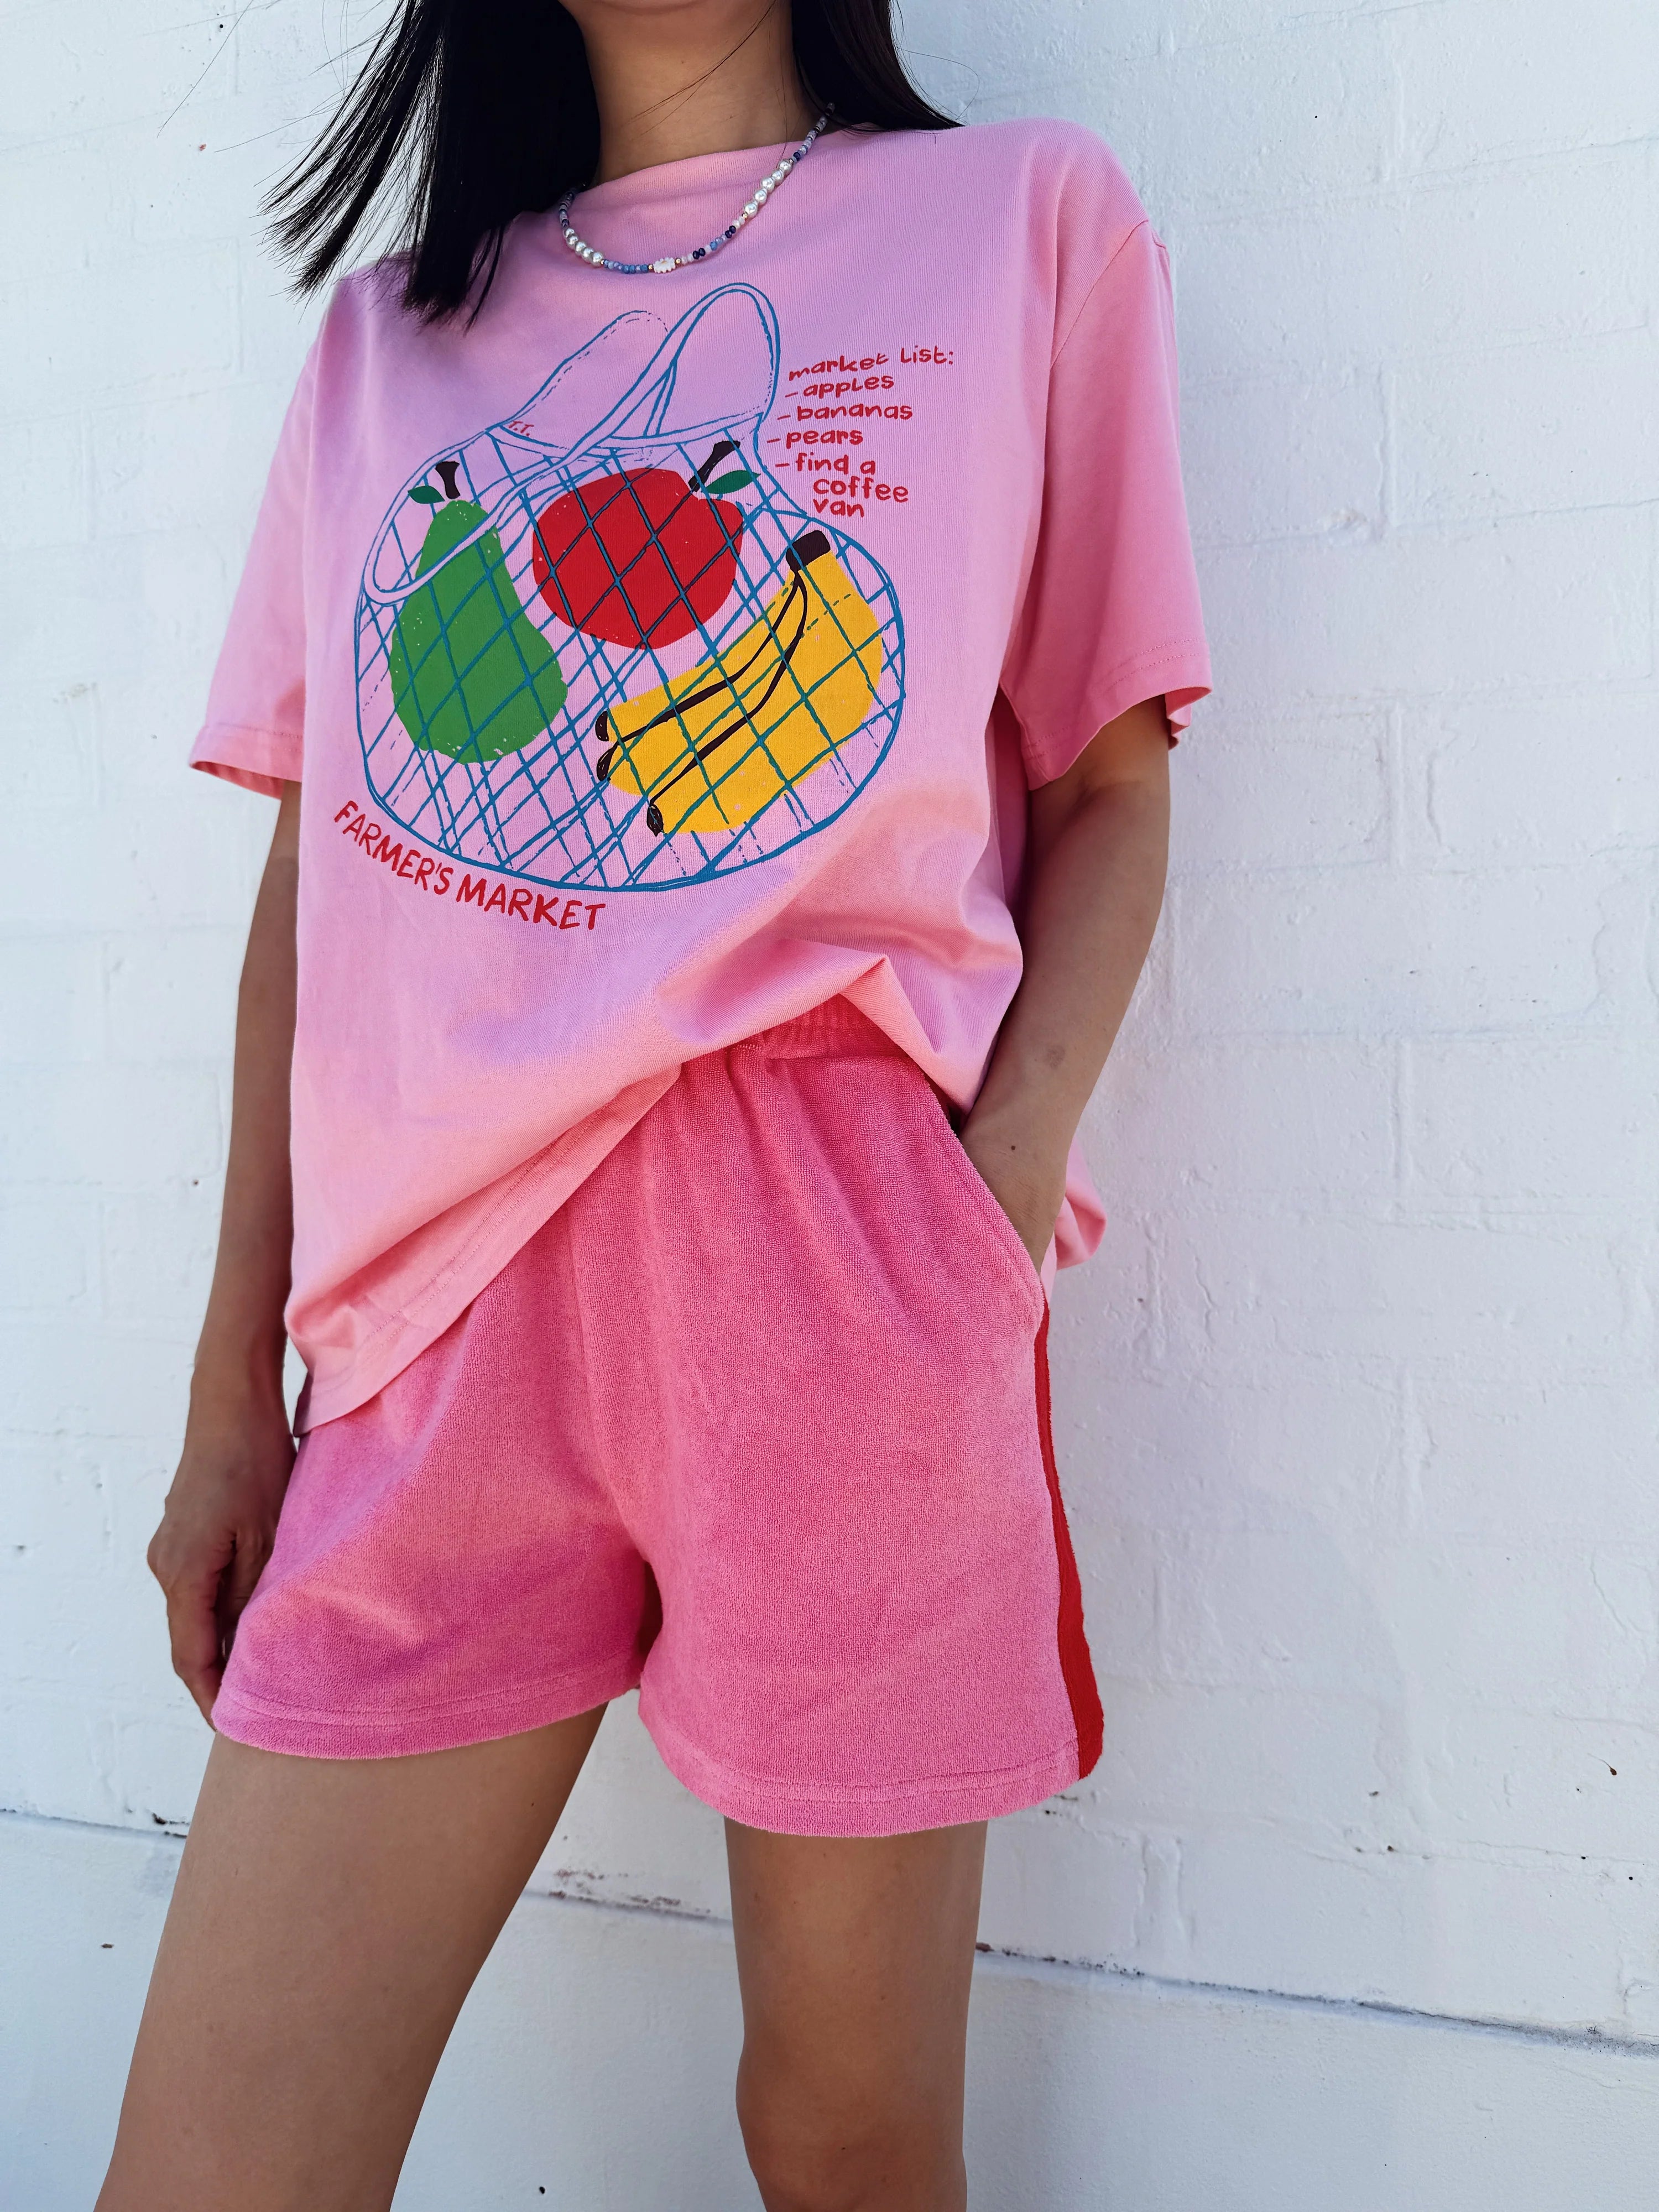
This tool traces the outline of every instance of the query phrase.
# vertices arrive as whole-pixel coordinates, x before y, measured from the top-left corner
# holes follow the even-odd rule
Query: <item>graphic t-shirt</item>
[[[1176,383],[1167,261],[1131,186],[1100,142],[1072,125],[1018,122],[938,132],[831,134],[718,260],[644,278],[603,271],[570,254],[550,214],[520,218],[477,320],[428,326],[399,307],[395,264],[351,276],[336,292],[288,413],[192,762],[263,793],[302,783],[292,1136],[295,1224],[289,1333],[311,1372],[303,1419],[315,1425],[365,1401],[440,1334],[673,1082],[682,1064],[845,994],[960,1104],[971,1103],[1022,967],[1015,919],[1029,790],[1064,773],[1102,724],[1161,694],[1174,737],[1209,681],[1177,460]],[[650,168],[582,194],[574,220],[602,252],[635,261],[681,251],[722,229],[776,156],[750,149]],[[1075,1155],[1055,1256],[1081,1259],[1101,1235],[1100,1206]]]

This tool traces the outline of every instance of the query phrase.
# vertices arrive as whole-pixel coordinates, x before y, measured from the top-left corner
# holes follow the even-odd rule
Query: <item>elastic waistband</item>
[[[755,1053],[771,1059],[830,1056],[843,1054],[905,1057],[902,1048],[843,996],[836,996],[789,1020],[762,1030],[730,1048],[736,1053]]]

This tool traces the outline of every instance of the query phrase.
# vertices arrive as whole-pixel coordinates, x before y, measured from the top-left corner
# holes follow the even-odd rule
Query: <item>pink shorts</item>
[[[687,1066],[676,1084],[436,1343],[366,1405],[312,1431],[301,1445],[270,1562],[239,1627],[213,1721],[227,1736],[280,1753],[337,1758],[412,1753],[522,1732],[584,1711],[637,1685],[641,1717],[671,1771],[709,1805],[750,1826],[826,1837],[890,1833],[973,1820],[1034,1804],[1093,1766],[1103,1729],[1048,1432],[1045,1299],[1038,1274],[915,1064],[844,1000]]]

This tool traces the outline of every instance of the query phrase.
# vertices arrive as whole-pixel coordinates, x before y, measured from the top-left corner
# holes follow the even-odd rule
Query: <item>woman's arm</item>
[[[1160,911],[1166,868],[1169,811],[1169,746],[1164,703],[1161,698],[1142,702],[1101,729],[1067,773],[1032,793],[1022,981],[1002,1025],[982,1089],[962,1132],[964,1147],[1040,1266],[1062,1203],[1068,1148],[1132,997]]]
[[[148,1559],[166,1595],[173,1665],[206,1717],[210,1713],[236,1620],[252,1593],[269,1553],[295,1450],[283,1399],[284,1307],[290,1283],[292,1194],[289,1158],[289,1083],[295,1013],[297,858],[300,786],[289,782],[284,792],[251,925],[239,993],[231,1133],[217,1255],[207,1312],[196,1357],[183,1452]]]

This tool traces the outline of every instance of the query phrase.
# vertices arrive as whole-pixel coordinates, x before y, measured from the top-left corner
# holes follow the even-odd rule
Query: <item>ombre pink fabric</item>
[[[289,1332],[311,1373],[301,1425],[362,1406],[440,1335],[696,1059],[846,994],[959,1106],[971,1104],[1021,971],[1018,912],[1029,789],[1061,775],[1100,726],[1141,699],[1163,698],[1173,737],[1210,681],[1178,465],[1173,319],[1167,258],[1127,179],[1100,141],[1069,124],[1023,120],[939,132],[831,133],[715,263],[649,278],[607,274],[571,257],[550,214],[513,224],[495,286],[477,320],[428,325],[398,306],[398,269],[363,271],[339,287],[293,398],[193,757],[198,767],[264,793],[301,781],[299,969],[292,1117],[295,1231]],[[671,825],[647,860],[688,877],[619,883],[610,842],[637,834],[597,787],[597,706],[478,771],[410,748],[387,702],[396,679],[372,655],[392,603],[378,560],[393,535],[408,560],[461,464],[507,543],[521,611],[574,686],[601,650],[563,622],[532,581],[510,466],[579,451],[590,474],[621,465],[596,427],[641,388],[629,434],[661,421],[683,469],[738,414],[730,499],[752,547],[780,513],[789,532],[830,532],[881,612],[886,752],[840,806],[842,753],[806,776],[729,871],[695,876],[712,850]],[[776,154],[754,149],[653,167],[583,194],[575,216],[582,234],[614,257],[651,259],[720,229]],[[1054,1257],[1063,1266],[1095,1249],[1104,1215],[1075,1154]],[[701,662],[706,641],[694,634],[664,649],[677,675]],[[617,697],[656,679],[616,657]]]
[[[671,1770],[717,1810],[773,1832],[844,1836],[898,1832],[997,1815],[1041,1801],[1094,1762],[1100,1733],[1063,1519],[1050,1489],[1036,1379],[1046,1303],[1036,1270],[913,1061],[842,1000],[728,1050],[696,1060],[439,1340],[365,1406],[312,1431],[303,1443],[269,1564],[239,1627],[213,1722],[237,1741],[308,1757],[390,1756],[489,1739],[556,1721],[640,1685],[641,1716]]]

